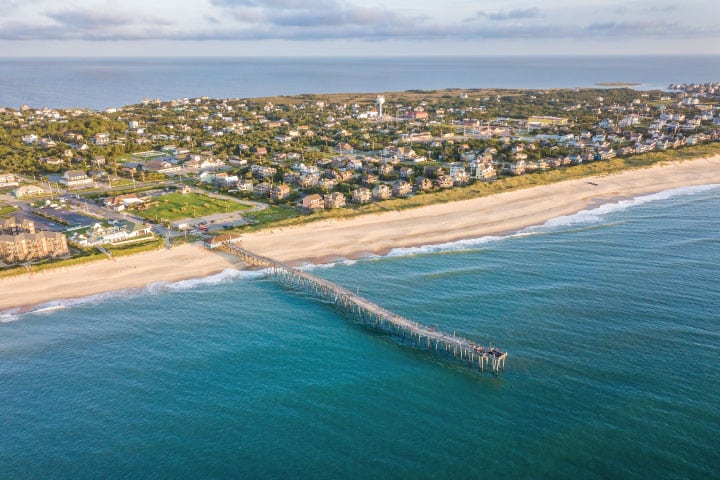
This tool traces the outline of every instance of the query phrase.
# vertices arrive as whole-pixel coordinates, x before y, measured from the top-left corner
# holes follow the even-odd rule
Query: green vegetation
[[[82,256],[77,256],[67,259],[45,259],[36,264],[32,265],[30,271],[33,272],[37,272],[49,269],[70,266],[83,264],[102,259],[108,259],[105,255],[96,251],[94,251]],[[20,267],[16,267],[0,270],[0,278],[22,274],[28,271],[24,266]]]
[[[114,188],[112,189],[111,194],[114,196],[124,195],[132,193],[140,193],[149,191],[158,190],[158,185],[152,185],[150,186],[146,186],[134,188],[135,187],[126,188],[122,189]],[[92,192],[94,193],[81,194],[82,198],[95,200],[108,197],[108,192]]]
[[[17,211],[17,207],[10,205],[2,205],[4,206],[0,206],[0,217],[11,214]]]
[[[298,225],[326,219],[348,218],[361,215],[387,211],[421,207],[438,203],[466,200],[504,192],[575,179],[615,173],[622,171],[648,167],[665,162],[699,158],[720,154],[720,144],[715,143],[689,147],[679,150],[660,152],[653,152],[626,158],[618,158],[541,172],[532,173],[519,176],[504,177],[494,182],[477,182],[465,187],[451,189],[421,194],[402,199],[392,199],[381,202],[341,209],[320,211],[309,215],[303,215],[295,210],[284,207],[274,207],[252,215],[263,214],[249,230]]]
[[[65,259],[45,259],[32,265],[29,271],[34,273],[45,270],[63,267],[85,264],[96,261],[107,260],[107,256],[94,247],[83,251],[81,254]],[[111,253],[113,257],[118,257],[136,254],[143,252],[156,250],[163,247],[164,239],[158,238],[154,238],[152,241],[120,247],[113,247],[106,249]],[[15,266],[7,268],[0,269],[0,278],[10,277],[27,273],[28,269],[24,266]]]
[[[641,83],[623,82],[600,82],[596,83],[597,86],[608,87],[630,87],[643,85]]]
[[[111,253],[113,257],[118,257],[130,255],[143,252],[156,250],[162,248],[164,245],[164,239],[155,237],[146,242],[131,244],[123,246],[106,248]]]
[[[153,221],[173,221],[186,218],[195,218],[218,213],[244,210],[249,209],[249,207],[231,200],[219,199],[212,198],[204,195],[192,194],[169,193],[153,199],[147,203],[148,207],[141,210],[133,211],[144,218]]]
[[[112,181],[112,189],[83,191],[83,197],[99,200],[103,197],[146,191],[143,203],[128,210],[154,222],[169,222],[240,210],[249,224],[236,228],[216,222],[226,230],[249,231],[469,199],[505,191],[652,165],[660,162],[708,155],[720,152],[720,131],[717,112],[720,101],[717,85],[692,85],[669,91],[639,91],[628,88],[549,89],[537,90],[483,89],[412,90],[385,94],[384,118],[374,118],[376,93],[357,93],[286,96],[246,99],[200,99],[130,105],[116,112],[50,112],[4,110],[0,115],[0,170],[38,176],[37,183],[55,182],[58,173],[75,168]],[[416,186],[414,195],[307,214],[296,205],[302,195],[340,193],[349,198],[357,188],[381,183],[388,187],[401,178]],[[289,185],[291,191],[281,200],[268,200],[272,206],[256,213],[234,200],[213,198],[218,192],[249,199],[260,182]],[[200,194],[171,193],[182,184],[208,191]],[[490,183],[469,180],[482,167],[487,177],[500,176]],[[627,87],[633,84],[609,82],[604,87]],[[505,176],[506,171],[529,172],[519,176]],[[108,144],[92,138],[101,133]],[[636,156],[637,151],[655,152]],[[183,165],[181,172],[170,166]],[[541,117],[561,117],[558,121]]]
[[[247,215],[246,217],[251,225],[242,228],[246,230],[258,230],[267,227],[274,226],[280,224],[290,223],[294,224],[305,223],[301,220],[310,218],[309,216],[304,215],[296,209],[285,206],[271,206],[271,207]],[[292,219],[300,220],[296,222],[287,222]]]

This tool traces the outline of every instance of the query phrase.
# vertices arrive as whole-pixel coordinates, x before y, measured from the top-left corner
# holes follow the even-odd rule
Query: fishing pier
[[[296,269],[278,261],[252,253],[230,242],[223,242],[218,249],[237,256],[247,263],[267,270],[268,275],[296,289],[302,290],[334,305],[362,324],[398,339],[404,344],[408,344],[420,349],[444,355],[483,371],[487,370],[496,375],[505,370],[505,361],[508,354],[495,347],[486,347],[475,343],[467,339],[426,326],[398,315],[339,285],[301,270]]]

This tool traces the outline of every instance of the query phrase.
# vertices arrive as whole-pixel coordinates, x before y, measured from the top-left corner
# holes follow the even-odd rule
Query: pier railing
[[[505,368],[505,361],[508,354],[495,347],[485,347],[462,337],[447,333],[400,316],[341,286],[307,272],[296,269],[276,260],[252,253],[230,242],[224,242],[220,249],[239,257],[248,264],[266,269],[269,275],[295,288],[301,289],[335,305],[346,312],[359,322],[400,339],[405,343],[409,343],[421,349],[445,354],[457,360],[476,367],[482,371],[486,369],[496,375]]]

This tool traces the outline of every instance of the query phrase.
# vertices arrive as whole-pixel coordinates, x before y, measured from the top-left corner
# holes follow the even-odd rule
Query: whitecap
[[[570,226],[595,224],[603,221],[608,214],[624,211],[645,204],[654,202],[668,200],[676,197],[693,195],[718,188],[720,184],[706,185],[683,187],[661,191],[656,193],[641,196],[612,203],[606,203],[590,209],[582,210],[574,214],[553,218],[541,225],[528,227],[517,233],[522,234],[544,233],[550,231],[555,231]]]
[[[0,323],[7,323],[18,320],[24,316],[31,315],[46,314],[60,310],[84,305],[101,303],[114,298],[132,297],[143,294],[158,294],[173,291],[189,290],[206,285],[216,285],[244,279],[251,280],[265,276],[267,272],[263,270],[247,270],[227,269],[222,272],[205,277],[194,278],[172,282],[155,282],[142,287],[109,291],[78,298],[54,300],[40,304],[31,309],[26,311],[16,308],[0,312]]]
[[[627,210],[634,207],[653,202],[667,200],[676,197],[693,195],[720,188],[720,184],[703,185],[675,188],[612,203],[603,204],[593,208],[580,211],[574,214],[553,218],[540,225],[527,227],[517,232],[503,236],[485,236],[474,239],[468,239],[436,244],[430,244],[417,247],[397,248],[391,250],[385,257],[402,257],[427,254],[466,251],[476,249],[482,245],[503,240],[560,231],[566,228],[581,225],[590,225],[603,222],[608,214]]]
[[[320,269],[324,269],[333,268],[339,265],[350,266],[356,264],[359,260],[343,258],[338,258],[336,261],[316,264],[312,263],[304,263],[297,268],[302,271],[310,271]]]

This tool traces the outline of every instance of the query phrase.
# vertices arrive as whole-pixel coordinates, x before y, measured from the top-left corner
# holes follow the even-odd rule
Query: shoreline
[[[384,256],[397,248],[417,248],[491,236],[505,236],[548,221],[602,205],[681,187],[720,184],[720,154],[712,157],[666,163],[647,168],[594,177],[589,177],[511,191],[473,199],[340,219],[324,220],[297,226],[276,228],[243,235],[243,244],[248,250],[295,265],[331,263],[343,258],[352,260],[374,255]],[[182,245],[168,250],[145,252],[135,255],[0,279],[0,313],[23,313],[50,302],[82,298],[110,292],[142,288],[157,282],[174,282],[207,277],[231,269],[244,269],[245,265],[238,259],[227,254],[209,251],[196,245]]]
[[[384,254],[396,248],[408,248],[447,243],[468,239],[511,234],[528,227],[541,225],[551,219],[573,214],[597,206],[675,188],[715,184],[720,184],[720,155],[707,158],[670,162],[646,168],[593,177],[588,177],[510,191],[468,200],[430,205],[411,209],[371,214],[353,218],[324,220],[300,226],[279,228],[243,235],[243,244],[248,250],[298,266],[304,263],[321,263],[340,258],[355,259],[372,254]]]

